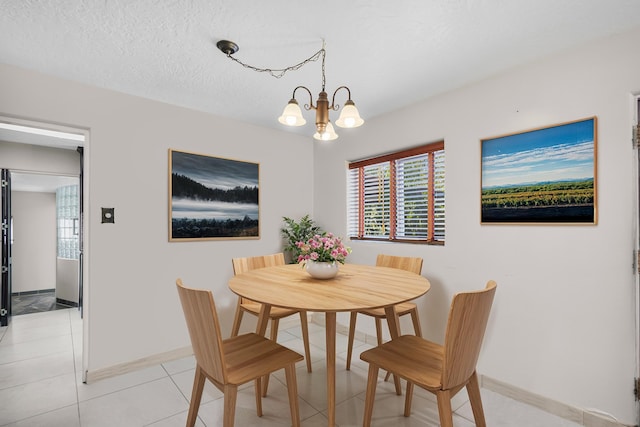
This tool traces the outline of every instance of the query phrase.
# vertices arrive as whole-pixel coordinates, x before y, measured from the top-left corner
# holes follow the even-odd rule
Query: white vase
[[[311,276],[316,279],[330,279],[336,276],[338,272],[339,268],[339,263],[334,261],[335,262],[319,262],[308,260],[305,266],[307,273]]]

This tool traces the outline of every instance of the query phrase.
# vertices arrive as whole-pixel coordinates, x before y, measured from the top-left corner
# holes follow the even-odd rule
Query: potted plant
[[[297,263],[300,255],[300,249],[297,245],[297,242],[301,241],[305,241],[317,234],[322,234],[323,232],[321,228],[315,223],[313,219],[307,214],[298,221],[287,217],[283,217],[284,225],[281,229],[281,234],[285,241],[284,252],[291,264]]]
[[[298,258],[298,262],[304,265],[308,273],[313,277],[319,279],[327,279],[335,277],[338,272],[339,264],[344,264],[345,260],[351,249],[343,244],[342,239],[330,233],[317,234],[305,241],[300,241],[296,244],[300,251]]]

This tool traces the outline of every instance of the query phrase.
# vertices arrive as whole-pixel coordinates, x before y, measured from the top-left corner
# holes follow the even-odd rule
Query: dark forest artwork
[[[170,213],[169,241],[182,241],[216,239],[259,239],[259,164],[178,151],[169,150],[170,181],[169,185]]]

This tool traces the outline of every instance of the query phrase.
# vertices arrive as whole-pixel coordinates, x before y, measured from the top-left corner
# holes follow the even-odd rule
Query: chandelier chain
[[[322,90],[324,93],[326,84],[325,71],[325,55],[324,42],[323,40],[322,57]]]
[[[324,42],[323,47],[317,52],[310,57],[295,65],[280,69],[262,68],[257,67],[247,64],[232,56],[231,53],[227,53],[227,57],[246,68],[250,69],[257,72],[265,72],[278,79],[282,77],[289,71],[295,71],[299,69],[305,65],[311,62],[316,62],[322,55],[323,73],[323,89],[324,87],[324,61],[325,53]]]

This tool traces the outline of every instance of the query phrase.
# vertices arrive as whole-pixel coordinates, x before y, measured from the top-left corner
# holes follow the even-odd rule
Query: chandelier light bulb
[[[322,141],[330,141],[334,140],[338,138],[338,136],[335,132],[334,128],[331,123],[332,122],[328,122],[325,129],[322,133],[317,132],[313,135],[314,139]]]
[[[288,103],[284,110],[282,114],[278,119],[279,123],[289,126],[301,126],[307,123],[302,114],[302,112],[299,106],[297,101],[295,99],[291,99]]]
[[[350,99],[346,101],[346,102],[343,108],[342,108],[340,116],[336,122],[336,125],[343,128],[353,128],[361,126],[365,122],[360,116],[358,111],[353,101]]]

